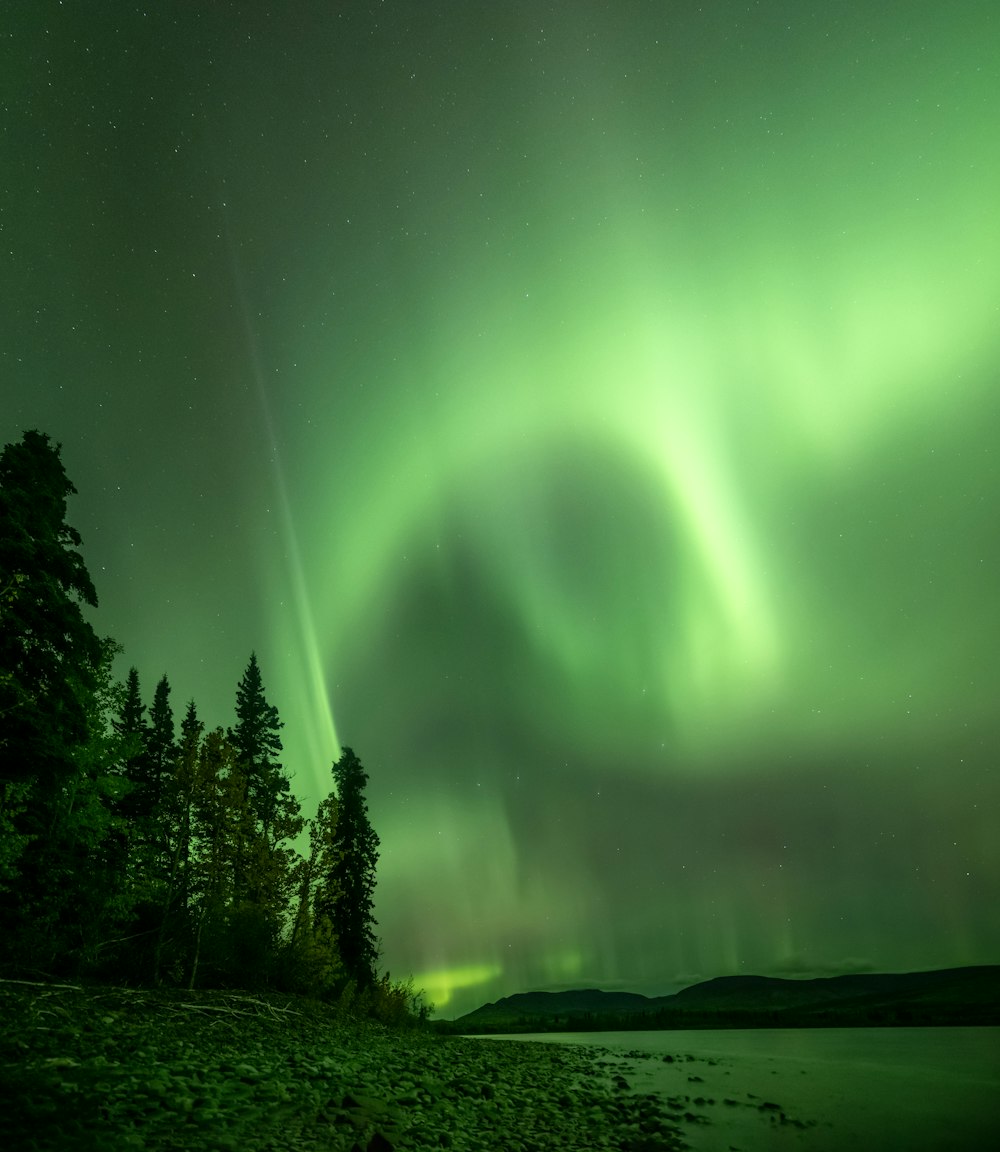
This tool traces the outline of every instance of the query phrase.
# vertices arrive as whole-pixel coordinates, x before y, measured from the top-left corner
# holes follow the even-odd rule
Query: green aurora
[[[2,349],[2,441],[38,426],[59,440],[79,495],[71,509],[102,604],[94,624],[123,643],[148,692],[166,670],[178,710],[191,695],[209,722],[229,723],[236,681],[253,647],[285,725],[285,761],[309,810],[324,791],[342,738],[371,772],[371,814],[383,844],[377,908],[387,968],[413,974],[446,1016],[527,987],[604,986],[656,993],[725,972],[811,973],[995,963],[1000,958],[998,813],[1000,300],[1000,17],[991,3],[714,4],[708,12],[660,2],[405,5],[204,6],[181,15],[41,3],[17,14],[1,68],[9,118]]]

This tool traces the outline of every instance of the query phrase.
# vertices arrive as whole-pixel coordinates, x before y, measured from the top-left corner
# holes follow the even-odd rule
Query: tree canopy
[[[324,911],[328,915],[336,935],[342,961],[348,973],[363,987],[374,982],[379,946],[375,937],[374,894],[380,842],[369,818],[365,792],[368,776],[352,748],[344,747],[341,756],[332,769],[337,792],[338,810]]]
[[[7,444],[0,455],[0,716],[4,722],[0,739],[0,779],[8,781],[51,780],[71,774],[74,749],[88,737],[88,696],[94,692],[102,653],[100,640],[84,616],[80,605],[97,606],[97,594],[79,550],[81,535],[66,522],[68,497],[76,491],[64,471],[60,446],[38,431],[27,431],[19,444]]]
[[[0,969],[179,985],[264,986],[331,996],[350,986],[398,1009],[409,993],[376,976],[378,954],[373,911],[379,840],[370,822],[364,793],[368,777],[357,756],[347,747],[333,767],[333,788],[307,822],[280,757],[282,720],[266,694],[261,667],[253,651],[235,690],[233,726],[207,729],[192,699],[176,729],[169,678],[162,674],[148,703],[134,665],[119,683],[111,671],[122,650],[111,640],[100,640],[82,612],[97,607],[97,595],[80,551],[81,535],[66,522],[68,497],[76,492],[63,469],[59,444],[32,430],[0,453]],[[308,829],[309,851],[301,854],[296,841]]]

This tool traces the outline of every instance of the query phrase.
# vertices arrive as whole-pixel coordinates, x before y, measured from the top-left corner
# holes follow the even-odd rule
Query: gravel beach
[[[660,1096],[636,1092],[597,1048],[444,1037],[341,1020],[326,1006],[285,998],[216,993],[155,993],[115,989],[39,986],[2,982],[0,988],[0,1145],[9,1152],[56,1149],[202,1149],[223,1152],[339,1152],[447,1148],[459,1150],[622,1150],[626,1152],[667,1152],[687,1146]]]

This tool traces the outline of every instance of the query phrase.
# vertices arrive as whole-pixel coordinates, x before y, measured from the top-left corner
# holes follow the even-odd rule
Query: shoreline
[[[264,995],[0,984],[0,1146],[10,1149],[102,1151],[110,1146],[178,1152],[387,1152],[430,1149],[525,1152],[551,1147],[582,1152],[671,1152],[688,1147],[665,1102],[654,1093],[637,1093],[605,1061],[600,1048],[437,1036],[418,1030],[392,1031],[376,1025],[343,1021],[329,1006]]]
[[[558,1040],[551,1033],[524,1041],[530,1043],[600,1044],[607,1036],[606,1067],[621,1076],[638,1092],[655,1093],[669,1105],[668,1119],[678,1119],[693,1152],[842,1152],[846,1148],[893,1148],[905,1152],[925,1152],[992,1147],[1000,1130],[1000,1029],[993,1027],[957,1028],[771,1030],[670,1033],[594,1033],[576,1040],[571,1033]]]
[[[440,1148],[464,1152],[673,1152],[689,1148],[694,1152],[840,1152],[845,1147],[884,1146],[923,1152],[949,1146],[989,1146],[990,1140],[964,1139],[1000,1130],[1000,1116],[987,1111],[1000,1083],[1000,1035],[985,1029],[974,1076],[967,1060],[957,1068],[936,1045],[944,1030],[928,1029],[924,1044],[934,1059],[918,1074],[906,1074],[906,1105],[880,1098],[900,1071],[888,1064],[888,1080],[871,1064],[830,1060],[800,1047],[801,1033],[786,1033],[787,1052],[773,1048],[780,1036],[768,1034],[765,1047],[746,1052],[722,1035],[705,1045],[700,1034],[670,1035],[667,1049],[639,1050],[640,1033],[623,1034],[608,1047],[600,1033],[568,1043],[545,1036],[442,1036],[423,1029],[396,1030],[343,1018],[332,1005],[272,994],[16,984],[0,980],[0,1146],[13,1152],[106,1152],[107,1148],[175,1152],[414,1152]]]

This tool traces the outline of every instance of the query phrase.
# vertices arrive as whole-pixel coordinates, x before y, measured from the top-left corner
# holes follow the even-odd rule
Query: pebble
[[[550,1044],[409,1034],[369,1033],[353,1041],[343,1033],[336,1039],[340,1049],[315,1054],[336,1079],[338,1064],[344,1075],[336,1118],[320,1147],[329,1152],[402,1152],[446,1148],[458,1152],[486,1150],[558,1149],[562,1152],[673,1152],[688,1146],[656,1097],[632,1093],[624,1079],[596,1066],[603,1050],[584,1046],[560,1047]]]

